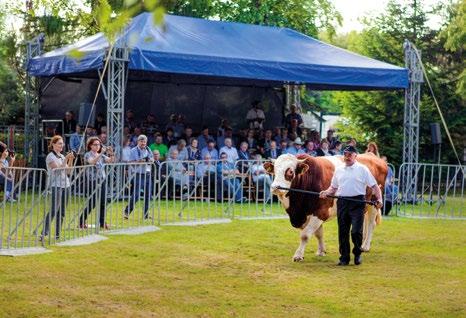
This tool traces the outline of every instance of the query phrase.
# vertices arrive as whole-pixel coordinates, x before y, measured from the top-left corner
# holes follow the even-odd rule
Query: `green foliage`
[[[443,30],[431,30],[427,25],[427,11],[417,2],[417,8],[412,4],[416,2],[401,4],[390,0],[384,13],[379,16],[366,19],[366,26],[362,32],[358,33],[353,32],[342,38],[335,38],[334,43],[361,54],[397,65],[404,66],[404,55],[402,46],[405,39],[412,41],[422,53],[422,59],[436,96],[449,127],[458,150],[462,150],[466,145],[463,135],[466,130],[466,111],[463,94],[459,93],[457,87],[460,75],[464,70],[464,56],[462,50],[453,54],[445,48],[447,38],[443,36]],[[376,141],[382,153],[388,155],[390,162],[400,163],[402,154],[404,102],[404,91],[397,92],[337,92],[333,94],[334,101],[342,106],[344,116],[350,120],[339,126],[341,134],[354,136],[360,138],[359,142]],[[426,83],[421,91],[420,153],[419,157],[421,161],[428,161],[433,159],[429,123],[441,121]],[[444,146],[442,150],[444,154],[443,162],[456,162],[451,148],[444,137]],[[456,13],[451,15],[454,22],[458,13],[452,7],[440,7],[444,10],[449,9]]]

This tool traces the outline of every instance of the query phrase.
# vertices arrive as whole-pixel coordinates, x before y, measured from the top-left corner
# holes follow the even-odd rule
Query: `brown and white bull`
[[[268,173],[275,177],[271,186],[272,192],[278,197],[289,216],[292,226],[301,229],[301,242],[293,257],[293,261],[303,261],[306,244],[311,236],[315,235],[318,241],[318,249],[315,255],[324,256],[326,251],[323,239],[323,223],[336,216],[336,206],[333,199],[320,199],[318,195],[312,195],[278,189],[279,187],[292,188],[317,192],[325,190],[329,187],[336,167],[344,164],[342,156],[313,157],[306,155],[295,156],[290,154],[283,154],[272,162],[264,162],[264,167]],[[381,222],[381,210],[367,204],[365,212],[362,251],[370,251],[372,237],[375,226]],[[384,161],[372,154],[361,154],[357,156],[357,161],[367,166],[376,179],[378,185],[383,188],[388,169]],[[366,200],[372,200],[372,190],[367,187]]]

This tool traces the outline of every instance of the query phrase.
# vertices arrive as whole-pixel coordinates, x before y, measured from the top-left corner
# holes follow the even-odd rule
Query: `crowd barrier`
[[[420,164],[405,163],[400,166],[398,178],[398,183],[399,191],[396,200],[398,204],[397,209],[397,215],[408,217],[434,218],[466,219],[465,183],[466,179],[466,166],[454,165],[432,164],[418,163]],[[405,177],[408,171],[414,174],[410,185]]]
[[[45,169],[21,168],[4,168],[0,179],[1,219],[0,251],[46,247],[53,244],[67,245],[88,240],[102,239],[100,234],[128,234],[154,230],[159,225],[184,225],[230,221],[232,219],[252,219],[285,218],[286,214],[275,196],[270,193],[272,177],[264,173],[263,161],[239,160],[234,163],[211,160],[207,161],[167,161],[160,163],[111,163],[99,168],[95,166],[79,166],[55,169],[50,176]],[[400,191],[391,190],[393,209],[401,216],[440,217],[464,218],[464,167],[456,166],[420,164],[416,166],[417,183],[416,192],[408,196],[404,189],[403,171],[409,167],[405,164],[400,167],[398,180],[394,179],[390,187],[398,187]]]

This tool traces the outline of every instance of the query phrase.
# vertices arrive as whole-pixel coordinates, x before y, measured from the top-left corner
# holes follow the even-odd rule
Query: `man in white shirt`
[[[362,251],[361,249],[363,233],[363,228],[365,204],[364,202],[366,191],[366,186],[371,188],[377,199],[377,208],[382,207],[382,195],[374,177],[366,166],[356,162],[357,151],[353,146],[349,146],[344,149],[344,159],[345,165],[337,168],[333,176],[330,187],[326,190],[320,193],[320,197],[324,199],[329,195],[336,195],[343,198],[338,200],[337,205],[338,230],[340,259],[338,265],[343,266],[349,264],[350,258],[350,250],[349,235],[351,227],[351,238],[354,245],[353,252],[355,265],[360,265],[362,261],[361,256]],[[360,200],[362,202],[356,202],[343,199],[345,198]]]
[[[233,147],[232,141],[230,138],[226,138],[225,141],[225,147],[224,145],[221,149],[220,147],[219,153],[221,153],[223,152],[227,154],[227,161],[230,163],[235,163],[237,159],[238,161],[239,156],[236,148]]]

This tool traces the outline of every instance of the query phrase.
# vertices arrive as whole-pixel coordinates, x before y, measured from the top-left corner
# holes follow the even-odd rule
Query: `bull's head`
[[[288,201],[285,195],[289,192],[286,190],[279,189],[279,187],[290,188],[291,184],[293,180],[297,175],[305,173],[309,168],[308,164],[304,160],[300,160],[296,158],[296,156],[289,154],[285,154],[280,156],[275,160],[271,162],[264,163],[264,167],[267,172],[275,177],[271,185],[271,189],[273,194],[277,195],[277,196],[283,204],[286,209],[289,206]]]

